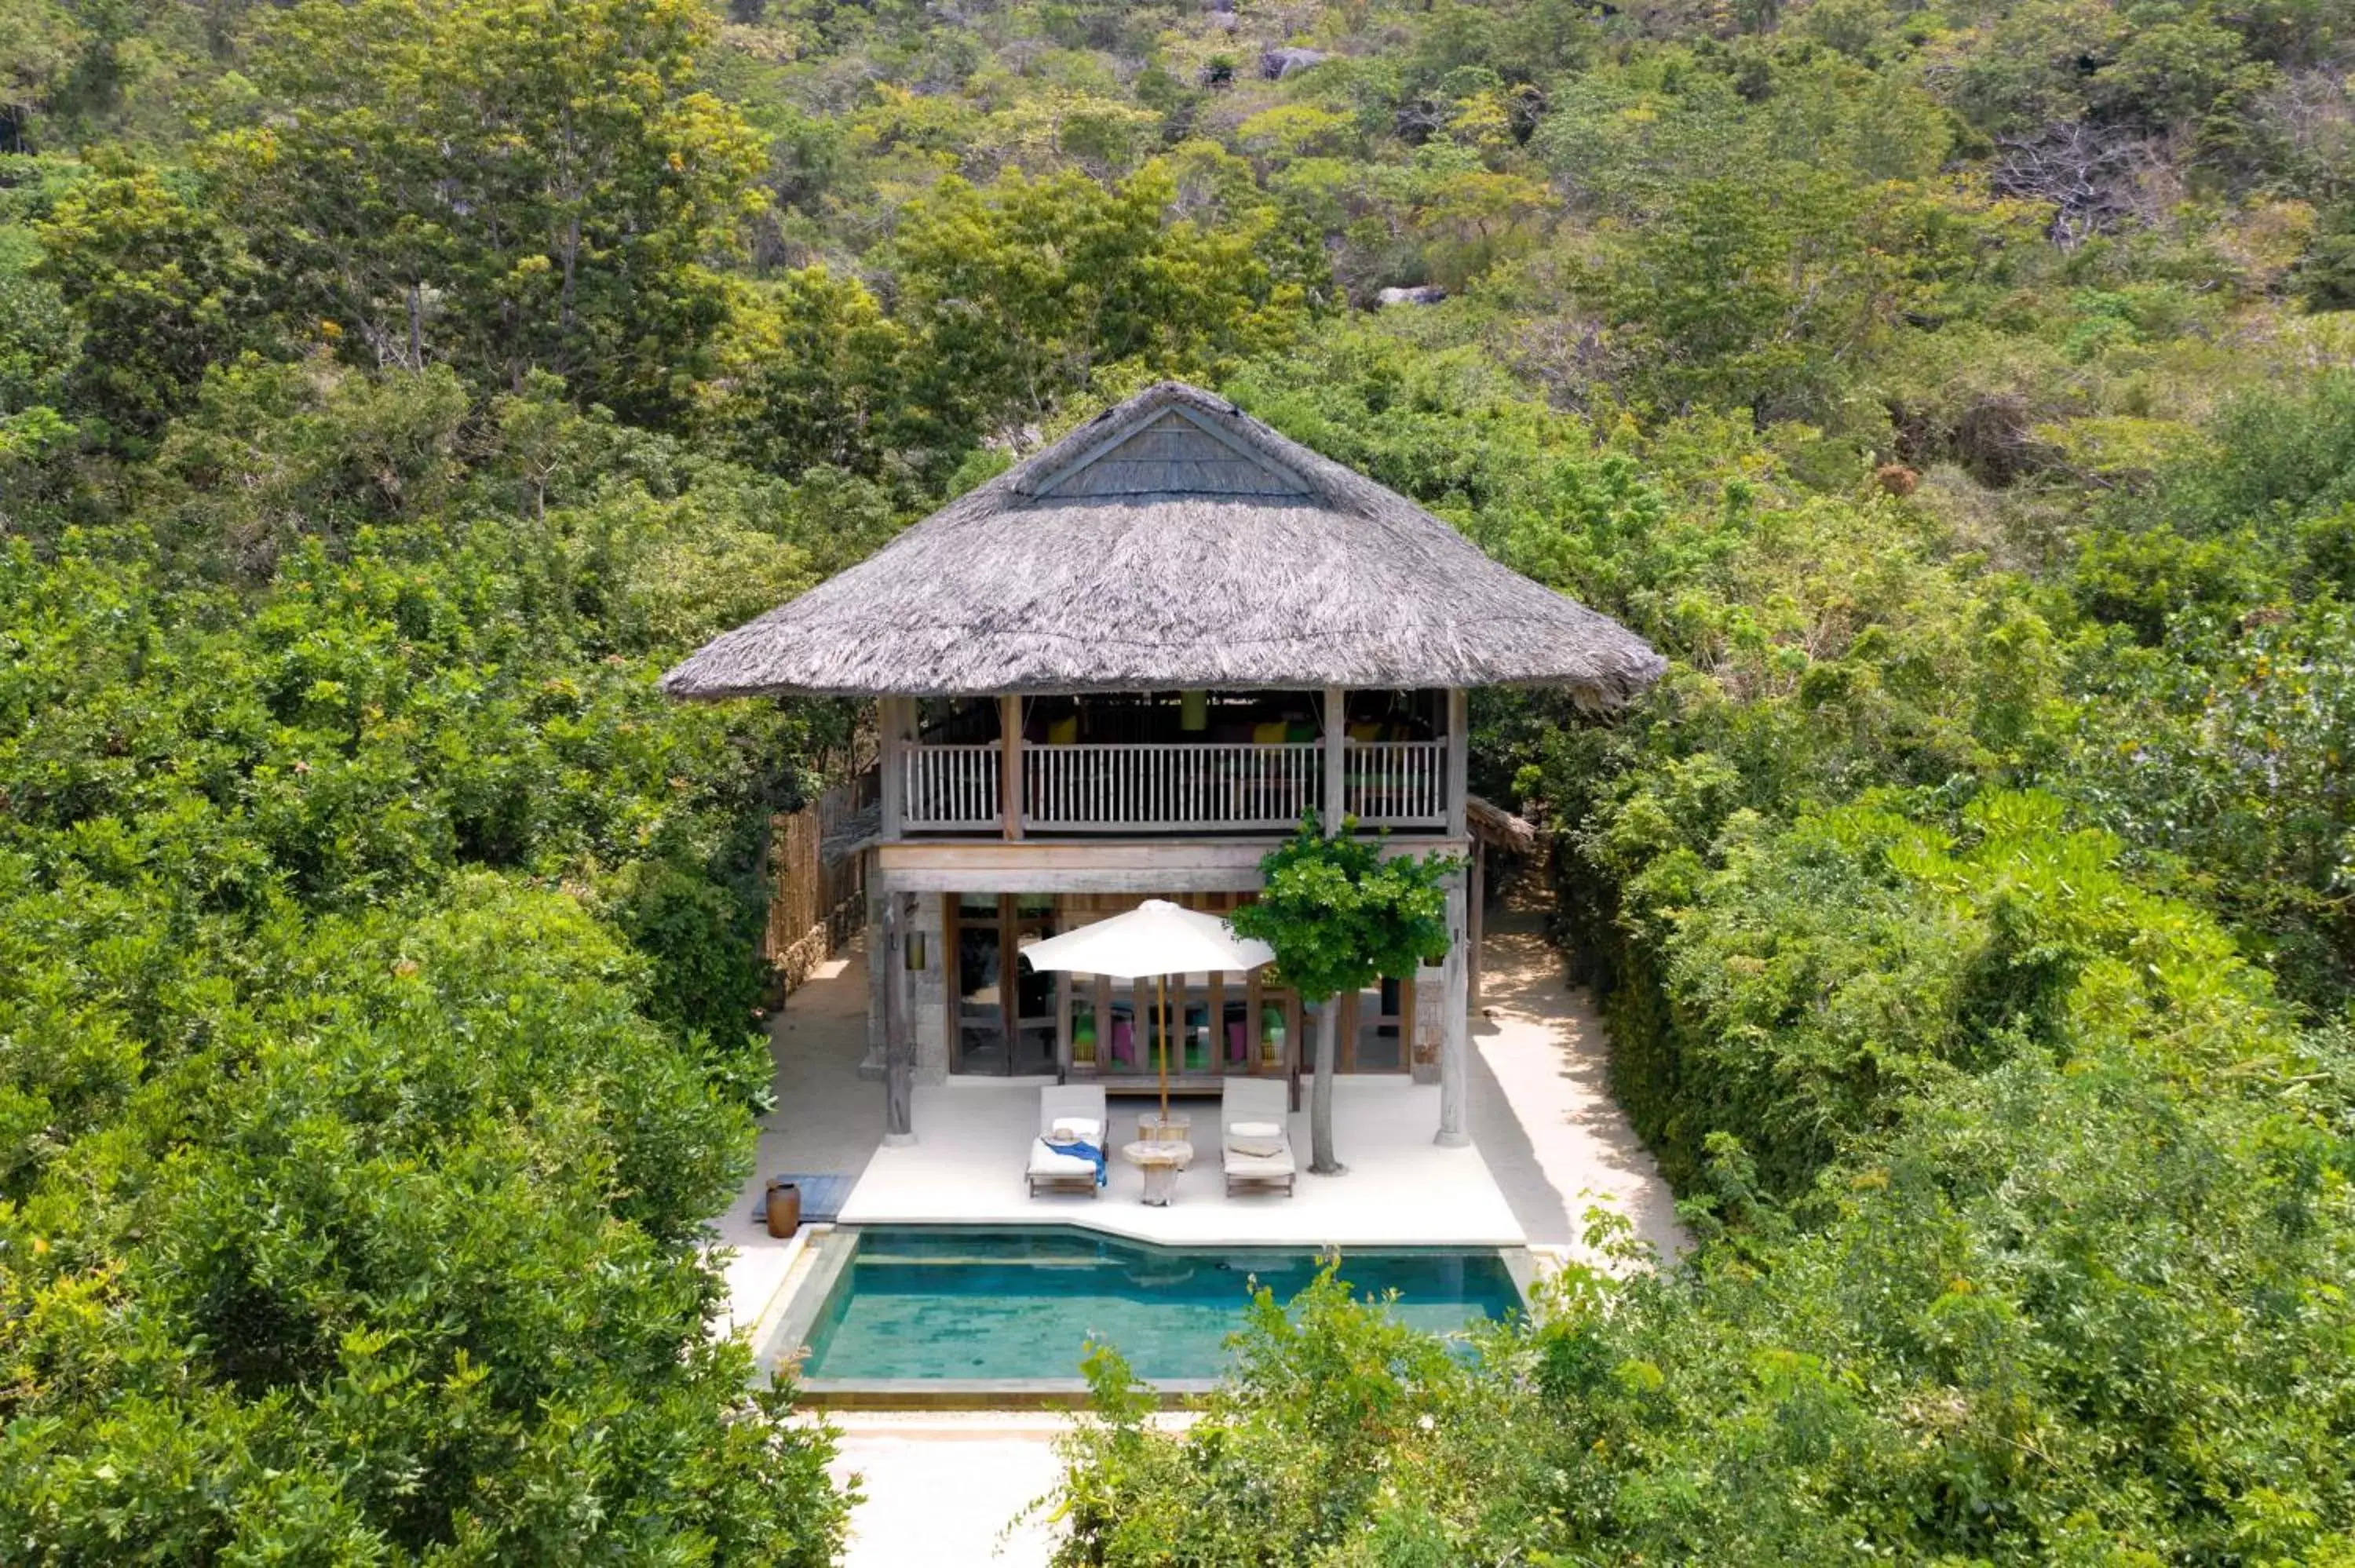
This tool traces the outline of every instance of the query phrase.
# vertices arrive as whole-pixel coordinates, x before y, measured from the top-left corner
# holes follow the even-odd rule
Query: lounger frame
[[[1035,1139],[1044,1139],[1058,1120],[1073,1118],[1088,1118],[1096,1120],[1109,1155],[1110,1130],[1104,1091],[1100,1085],[1048,1086],[1040,1087],[1039,1118]],[[1042,1190],[1071,1191],[1083,1187],[1088,1196],[1097,1199],[1104,1190],[1091,1174],[1086,1176],[1059,1173],[1044,1174],[1025,1170],[1028,1197],[1036,1198]]]
[[[1229,1077],[1222,1086],[1217,1134],[1227,1196],[1233,1197],[1241,1189],[1281,1190],[1285,1197],[1293,1196],[1297,1178],[1297,1159],[1289,1139],[1290,1091],[1283,1079]],[[1225,1129],[1237,1121],[1264,1121],[1284,1128],[1284,1152],[1293,1168],[1281,1175],[1235,1171],[1232,1162],[1241,1158],[1227,1149]]]

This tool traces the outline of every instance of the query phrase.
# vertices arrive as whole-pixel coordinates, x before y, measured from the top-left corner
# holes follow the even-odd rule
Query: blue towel
[[[1101,1146],[1082,1141],[1058,1142],[1049,1139],[1041,1139],[1051,1151],[1061,1154],[1073,1155],[1092,1160],[1095,1167],[1095,1185],[1104,1187],[1108,1181],[1106,1154]]]

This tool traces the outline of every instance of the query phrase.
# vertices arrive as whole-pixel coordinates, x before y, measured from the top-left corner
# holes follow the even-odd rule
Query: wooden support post
[[[878,724],[880,742],[879,754],[880,836],[886,841],[898,841],[904,832],[904,752],[913,726],[909,715],[911,700],[900,696],[884,696],[878,701]]]
[[[1440,1060],[1441,1113],[1436,1143],[1444,1147],[1463,1147],[1469,1143],[1467,1104],[1468,1082],[1469,1019],[1467,991],[1465,893],[1463,876],[1453,877],[1446,896],[1450,945],[1443,968]]]
[[[1017,842],[1024,837],[1025,806],[1023,782],[1022,734],[1022,697],[1010,694],[998,697],[1000,735],[1001,738],[999,791],[1004,839]]]
[[[886,893],[884,907],[884,961],[886,965],[886,1112],[885,1146],[906,1146],[916,1141],[912,1127],[912,1085],[915,1052],[908,994],[905,936],[911,912],[910,895],[895,891]]]
[[[1441,1122],[1435,1141],[1445,1148],[1468,1145],[1468,1067],[1471,974],[1476,960],[1472,932],[1477,917],[1468,910],[1467,876],[1460,873],[1452,879],[1447,896],[1448,953],[1444,964],[1440,1054]],[[1459,840],[1468,836],[1468,703],[1465,690],[1452,687],[1446,693],[1445,810],[1448,834]]]
[[[1467,896],[1467,1014],[1476,1015],[1479,1012],[1482,978],[1482,954],[1485,932],[1486,870],[1486,842],[1476,839],[1472,844],[1469,887]]]
[[[888,1033],[891,1007],[890,990],[892,976],[887,961],[887,900],[880,874],[874,864],[872,850],[862,853],[868,857],[866,889],[866,954],[868,987],[868,1047],[860,1067],[861,1077],[876,1077],[888,1072]]]
[[[1346,812],[1345,786],[1345,689],[1329,685],[1323,692],[1323,792],[1321,822],[1328,838],[1341,832]]]
[[[1466,835],[1468,785],[1468,703],[1465,690],[1453,687],[1446,692],[1445,808],[1448,836],[1460,840]]]

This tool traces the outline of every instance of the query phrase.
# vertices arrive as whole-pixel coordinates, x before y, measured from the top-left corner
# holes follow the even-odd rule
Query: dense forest
[[[1645,705],[1604,723],[1533,693],[1477,699],[1478,781],[1548,823],[1564,946],[1608,1010],[1616,1088],[1676,1184],[1700,1248],[1672,1270],[1569,1273],[1541,1317],[1455,1356],[1327,1286],[1254,1321],[1240,1376],[1187,1435],[1156,1434],[1104,1352],[1102,1417],[1069,1445],[1072,1563],[1819,1563],[2355,1564],[2355,59],[2346,0],[1333,0],[1332,4],[745,0],[0,0],[0,1557],[13,1563],[829,1562],[843,1529],[824,1431],[794,1424],[705,1325],[719,1291],[697,1231],[744,1175],[767,1083],[754,954],[762,824],[854,748],[859,715],[830,704],[670,705],[652,686],[666,664],[1152,378],[1188,377],[1448,516],[1497,557],[1626,621],[1673,662]]]

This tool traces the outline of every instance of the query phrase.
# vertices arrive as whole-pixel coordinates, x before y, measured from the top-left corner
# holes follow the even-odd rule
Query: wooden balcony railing
[[[1000,744],[994,741],[984,744],[932,745],[911,746],[901,750],[903,823],[910,830],[953,832],[996,830],[1001,826],[1000,787]]]
[[[1369,827],[1439,826],[1447,821],[1446,770],[1444,743],[1435,741],[1377,742],[1349,741],[1345,751],[1344,811]]]
[[[1169,833],[1286,829],[1323,806],[1325,746],[1313,741],[1266,745],[1196,743],[1027,746],[1020,749],[1021,828],[1043,833]],[[910,832],[984,832],[1001,827],[1002,755],[997,742],[984,744],[911,744],[901,750],[901,824]],[[1439,827],[1448,821],[1446,746],[1441,741],[1346,743],[1342,777],[1344,809],[1369,827]]]
[[[1270,745],[1186,743],[1038,747],[1024,750],[1026,828],[1045,832],[1194,832],[1216,829],[1289,828],[1318,805],[1323,748],[1312,742]]]

